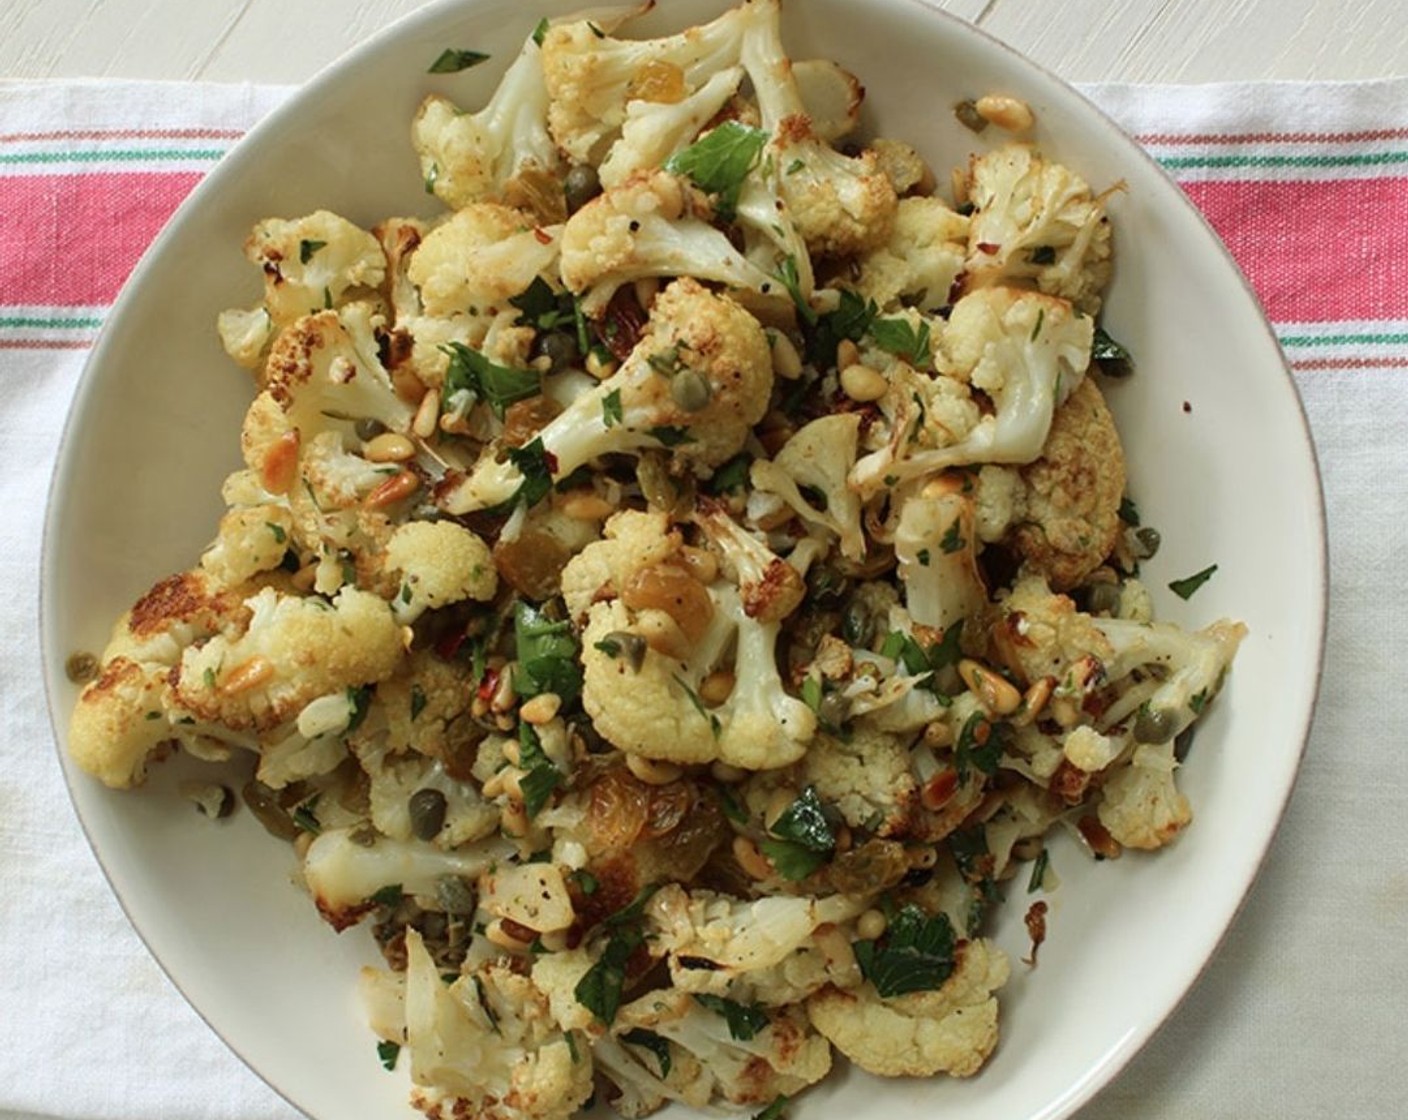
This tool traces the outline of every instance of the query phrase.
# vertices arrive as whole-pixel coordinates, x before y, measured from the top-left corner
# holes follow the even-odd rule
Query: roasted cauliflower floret
[[[294,719],[305,705],[321,696],[376,682],[393,674],[404,655],[400,631],[385,600],[354,588],[345,588],[331,604],[316,597],[282,596],[269,587],[246,602],[252,616],[243,632],[219,635],[185,652],[173,685],[180,705],[200,719],[238,730],[268,730]]]
[[[264,504],[251,507],[231,509],[221,518],[216,539],[201,556],[201,567],[222,587],[231,588],[244,583],[258,574],[278,567],[286,554],[293,525],[290,511],[283,505]]]
[[[448,99],[434,94],[424,99],[413,120],[411,135],[426,186],[451,208],[459,209],[478,202],[491,201],[522,205],[537,193],[555,197],[556,207],[545,206],[539,216],[546,221],[559,221],[565,216],[557,180],[558,154],[547,128],[548,97],[538,45],[530,36],[484,108],[475,113],[465,113]]]
[[[802,783],[813,786],[822,801],[834,806],[852,829],[867,829],[882,837],[903,835],[918,802],[918,788],[904,741],[899,736],[858,725],[845,738],[819,733],[799,766]]]
[[[401,526],[393,532],[386,546],[384,561],[387,567],[399,573],[400,588],[391,606],[398,620],[407,623],[412,622],[428,609],[442,607],[468,599],[483,602],[493,598],[499,582],[489,547],[470,530],[450,521],[414,521]]]
[[[1097,314],[1112,268],[1110,228],[1101,196],[1095,197],[1083,179],[1065,166],[1049,162],[1027,144],[1010,144],[971,159],[968,192],[975,209],[969,229],[967,267],[963,282],[967,291],[992,285],[1030,286],[1068,300],[1088,315]]]
[[[587,203],[566,222],[561,237],[561,276],[568,289],[583,296],[581,307],[586,315],[598,315],[619,287],[634,280],[652,277],[689,277],[767,293],[778,286],[777,280],[750,262],[730,242],[726,234],[710,224],[707,201],[683,180],[663,169],[641,173]]]
[[[1030,569],[1046,577],[1053,588],[1060,590],[1076,586],[1102,564],[1115,545],[1121,529],[1119,510],[1126,482],[1124,455],[1116,427],[1097,385],[1085,377],[1055,413],[1045,446],[1038,460],[1019,468],[1024,487],[1023,512],[1011,536]]]
[[[407,930],[406,1043],[411,1061],[412,1104],[433,1120],[448,1120],[470,1114],[485,1120],[568,1120],[592,1093],[592,1065],[585,1037],[570,1038],[552,1020],[546,999],[530,979],[501,964],[489,963],[447,985],[417,932]]]
[[[756,460],[749,469],[753,487],[777,495],[808,524],[836,536],[842,556],[859,561],[865,554],[865,540],[861,524],[861,502],[846,482],[856,460],[861,419],[858,413],[824,416],[801,427],[771,460]],[[806,487],[821,500],[810,502],[801,488]]]
[[[952,302],[950,297],[965,265],[969,219],[949,209],[941,200],[926,195],[900,199],[893,229],[886,243],[861,257],[855,289],[864,299],[873,300],[882,311],[892,310],[903,304],[934,312]]]
[[[465,206],[427,234],[411,256],[406,276],[419,290],[425,315],[441,317],[499,307],[528,288],[536,277],[550,274],[557,259],[560,227],[538,225],[536,219],[513,207],[480,201]]]
[[[561,478],[602,455],[669,447],[677,463],[703,473],[727,460],[741,448],[750,430],[767,409],[773,381],[771,356],[764,330],[752,316],[728,297],[712,293],[689,277],[675,281],[657,296],[644,333],[618,372],[581,395],[538,432],[535,442],[553,479]],[[501,505],[515,498],[526,478],[514,458],[500,462],[492,448],[482,457],[468,478],[441,498],[443,509],[458,514]],[[682,380],[689,382],[688,394],[678,387]]]
[[[97,679],[85,686],[71,716],[68,733],[68,752],[81,769],[113,788],[129,788],[142,782],[149,759],[172,733],[166,700],[166,668],[141,664],[121,654],[105,662]]]
[[[962,1077],[975,1075],[991,1054],[998,1040],[998,1003],[993,993],[1007,981],[1011,969],[1004,953],[987,940],[973,940],[960,946],[955,970],[937,991],[916,992],[882,1000],[869,984],[856,991],[825,990],[809,998],[806,1009],[812,1023],[838,1050],[867,1072],[888,1077],[927,1077],[942,1073]]]

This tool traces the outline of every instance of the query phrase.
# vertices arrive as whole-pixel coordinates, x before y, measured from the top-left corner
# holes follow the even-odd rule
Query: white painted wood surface
[[[1062,0],[936,0],[1072,81],[1205,81],[1239,79],[1357,79],[1408,74],[1408,20],[1401,0]],[[0,78],[104,77],[299,83],[373,32],[419,6],[419,0],[0,0]]]

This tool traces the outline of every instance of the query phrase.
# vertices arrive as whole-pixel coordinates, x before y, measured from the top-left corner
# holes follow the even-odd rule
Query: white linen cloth
[[[1304,768],[1282,827],[1248,903],[1199,985],[1149,1046],[1081,1115],[1082,1120],[1183,1120],[1188,1117],[1390,1117],[1408,1114],[1408,869],[1401,839],[1408,789],[1403,761],[1408,702],[1401,663],[1408,612],[1398,582],[1408,563],[1408,108],[1408,80],[1345,85],[1305,84],[1093,88],[1090,92],[1183,179],[1242,257],[1287,344],[1319,451],[1329,512],[1333,588],[1323,691]],[[134,935],[88,848],[64,788],[47,716],[39,663],[36,608],[44,496],[67,405],[102,306],[54,311],[62,299],[14,298],[14,244],[0,250],[0,521],[0,666],[0,719],[5,727],[0,782],[0,1120],[291,1120],[299,1114],[241,1064],[185,1003]],[[183,132],[222,145],[287,95],[282,89],[180,83],[0,83],[0,175],[45,166],[47,153],[92,143],[91,137]],[[1374,177],[1378,200],[1330,217],[1287,209],[1285,237],[1304,248],[1306,220],[1339,232],[1314,248],[1328,288],[1355,286],[1351,300],[1312,320],[1300,314],[1306,295],[1252,244],[1239,246],[1209,182],[1343,182]]]

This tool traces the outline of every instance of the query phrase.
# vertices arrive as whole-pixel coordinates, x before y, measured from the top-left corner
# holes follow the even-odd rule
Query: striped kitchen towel
[[[1398,665],[1405,610],[1396,575],[1407,566],[1408,371],[1408,80],[1340,85],[1094,86],[1088,91],[1177,178],[1231,248],[1273,320],[1305,402],[1323,467],[1336,577],[1324,690],[1303,777],[1265,874],[1206,978],[1151,1047],[1082,1115],[1092,1120],[1250,1115],[1397,1115],[1408,1096],[1408,1063],[1387,1060],[1386,1038],[1402,1041],[1401,1002],[1408,989],[1408,889],[1398,843],[1406,784],[1398,754],[1408,716]],[[0,1120],[58,1117],[80,1120],[290,1120],[297,1115],[227,1052],[165,981],[128,927],[85,845],[55,765],[33,635],[43,497],[69,398],[97,329],[132,265],[181,199],[247,128],[288,94],[284,88],[115,82],[0,84],[0,509],[0,659],[0,884]],[[92,479],[120,500],[121,479]]]

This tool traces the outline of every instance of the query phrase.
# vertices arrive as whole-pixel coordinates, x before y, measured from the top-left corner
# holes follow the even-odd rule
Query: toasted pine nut
[[[765,880],[773,877],[775,873],[771,864],[761,853],[754,841],[744,836],[735,836],[732,849],[735,859],[743,871],[752,878],[759,880]]]
[[[886,929],[888,924],[884,914],[878,909],[870,909],[861,914],[857,920],[856,929],[857,935],[864,940],[875,940],[882,936]]]
[[[538,940],[544,950],[550,953],[559,952],[568,949],[568,930],[553,930],[543,932],[538,935]]]
[[[679,779],[683,772],[680,766],[667,762],[648,758],[634,754],[628,754],[626,758],[627,769],[638,779],[650,785],[666,785]]]
[[[953,197],[953,203],[956,208],[964,206],[969,201],[968,190],[968,176],[962,168],[956,167],[951,170],[950,180],[951,190]]]
[[[853,844],[853,836],[850,827],[845,824],[841,824],[836,831],[836,850],[839,852],[845,852],[850,850]]]
[[[701,583],[707,585],[713,582],[718,577],[719,567],[717,556],[706,550],[691,546],[684,546],[680,554],[680,558],[693,577]]]
[[[1014,133],[1025,132],[1034,125],[1034,116],[1029,105],[1020,99],[1003,95],[990,95],[979,98],[974,105],[978,114],[989,122],[1006,131]]]
[[[1029,687],[1024,695],[1021,708],[1012,722],[1018,726],[1026,726],[1034,722],[1041,714],[1050,699],[1054,685],[1054,679],[1049,676],[1041,678]]]
[[[304,566],[291,576],[290,583],[296,589],[302,591],[309,591],[313,587],[317,574],[318,565],[315,561]]]
[[[962,493],[965,485],[971,485],[959,471],[946,471],[925,483],[920,495],[926,498],[939,497]]]
[[[652,610],[641,611],[636,622],[635,631],[644,639],[649,647],[662,655],[680,660],[687,658],[690,650],[690,643],[678,624],[670,615],[661,610]]]
[[[725,702],[732,693],[736,683],[736,679],[733,673],[727,670],[717,670],[705,677],[700,684],[698,692],[701,700],[707,705],[716,706]]]
[[[275,674],[274,665],[261,655],[255,655],[226,674],[220,683],[219,690],[226,695],[236,695],[266,682]]]
[[[775,331],[771,337],[771,348],[774,371],[778,377],[788,380],[793,380],[800,376],[803,366],[801,357],[795,345],[783,331]]]
[[[470,434],[472,429],[466,417],[458,413],[448,412],[440,417],[439,424],[439,429],[447,434],[460,435]]]
[[[500,811],[500,829],[503,835],[521,837],[527,835],[530,829],[530,823],[525,809],[521,801],[510,799]]]
[[[906,850],[909,864],[912,869],[928,869],[934,867],[938,858],[937,850],[931,846],[925,846]]]
[[[378,485],[363,499],[363,507],[369,509],[380,509],[394,504],[408,497],[420,488],[420,478],[414,472],[402,470]]]
[[[859,363],[846,366],[841,373],[840,382],[843,392],[852,400],[863,403],[878,400],[885,395],[888,388],[888,381],[882,374],[868,366]]]
[[[953,730],[945,721],[937,720],[926,725],[922,738],[923,745],[930,747],[940,747],[951,746],[955,740]]]
[[[842,339],[838,345],[836,356],[837,369],[843,369],[860,361],[859,349],[855,342],[849,339]]]
[[[1080,720],[1080,708],[1076,701],[1070,696],[1058,696],[1051,699],[1048,706],[1050,714],[1063,728],[1073,727]]]
[[[420,402],[411,426],[413,433],[423,439],[427,439],[435,433],[439,420],[441,395],[439,390],[433,388],[426,391]]]
[[[372,462],[403,462],[414,458],[416,454],[415,446],[405,435],[393,432],[384,432],[376,436],[365,445],[363,454],[366,459]]]
[[[1021,693],[1008,681],[989,668],[971,659],[961,659],[958,666],[959,675],[967,686],[976,696],[990,715],[1009,715],[1023,703]]]
[[[511,951],[520,952],[527,951],[532,940],[525,941],[511,935],[504,927],[504,919],[496,918],[489,922],[485,929],[485,937],[494,944]]]
[[[281,435],[266,452],[260,465],[260,478],[264,489],[273,494],[285,494],[291,489],[296,478],[300,443],[299,431],[295,429]]]
[[[497,714],[508,712],[514,705],[516,701],[516,694],[514,689],[512,672],[500,672],[490,703],[490,710]]]
[[[586,356],[584,364],[586,372],[599,380],[607,380],[616,370],[617,366],[615,362],[609,359],[602,359],[597,352],[593,351]]]
[[[548,723],[556,716],[561,707],[561,697],[548,691],[526,701],[520,706],[519,713],[520,718],[530,724],[539,726]]]
[[[596,522],[604,520],[615,511],[615,507],[603,498],[588,490],[578,490],[563,495],[558,507],[564,516],[578,521]]]

